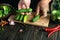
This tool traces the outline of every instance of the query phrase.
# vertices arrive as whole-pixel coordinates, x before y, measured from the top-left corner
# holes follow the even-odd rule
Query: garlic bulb
[[[11,25],[15,25],[14,21],[10,21],[9,25],[10,24]]]

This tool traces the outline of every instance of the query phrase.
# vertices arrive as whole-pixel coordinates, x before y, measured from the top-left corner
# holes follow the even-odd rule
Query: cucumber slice
[[[38,15],[36,16],[32,19],[32,22],[36,22],[38,19],[39,21],[40,15]]]
[[[21,22],[23,19],[24,15],[22,13],[19,19]]]
[[[26,21],[27,23],[28,15],[25,15],[23,20],[24,24]]]
[[[20,16],[20,14],[18,14],[15,19],[18,20],[19,20]]]

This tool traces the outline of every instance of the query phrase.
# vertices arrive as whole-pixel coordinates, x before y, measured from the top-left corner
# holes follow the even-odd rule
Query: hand
[[[35,15],[39,15],[39,11],[41,13],[42,12],[43,13],[42,17],[46,17],[47,15],[48,10],[49,12],[49,3],[52,1],[50,0],[42,0],[38,3],[36,12],[37,14]]]
[[[30,6],[31,0],[20,0],[18,4],[18,9],[28,9]],[[23,14],[25,13],[20,13]],[[28,13],[27,12],[27,14],[28,14]]]

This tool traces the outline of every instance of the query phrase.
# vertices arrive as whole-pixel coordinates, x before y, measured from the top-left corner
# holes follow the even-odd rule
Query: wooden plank
[[[30,15],[29,16],[29,17],[26,23],[23,24],[25,24],[36,25],[37,26],[48,27],[49,23],[50,15],[48,13],[48,16],[44,18],[40,18],[38,21],[34,22],[29,22],[33,17],[34,19],[34,13]],[[19,23],[23,23],[24,22],[16,21],[15,18],[16,15],[11,15],[9,18],[9,20],[14,20],[14,21]]]

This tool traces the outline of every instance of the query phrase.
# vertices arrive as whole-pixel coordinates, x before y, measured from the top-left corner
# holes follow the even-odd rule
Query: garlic
[[[11,25],[15,25],[14,21],[10,21],[9,25],[10,24]]]

